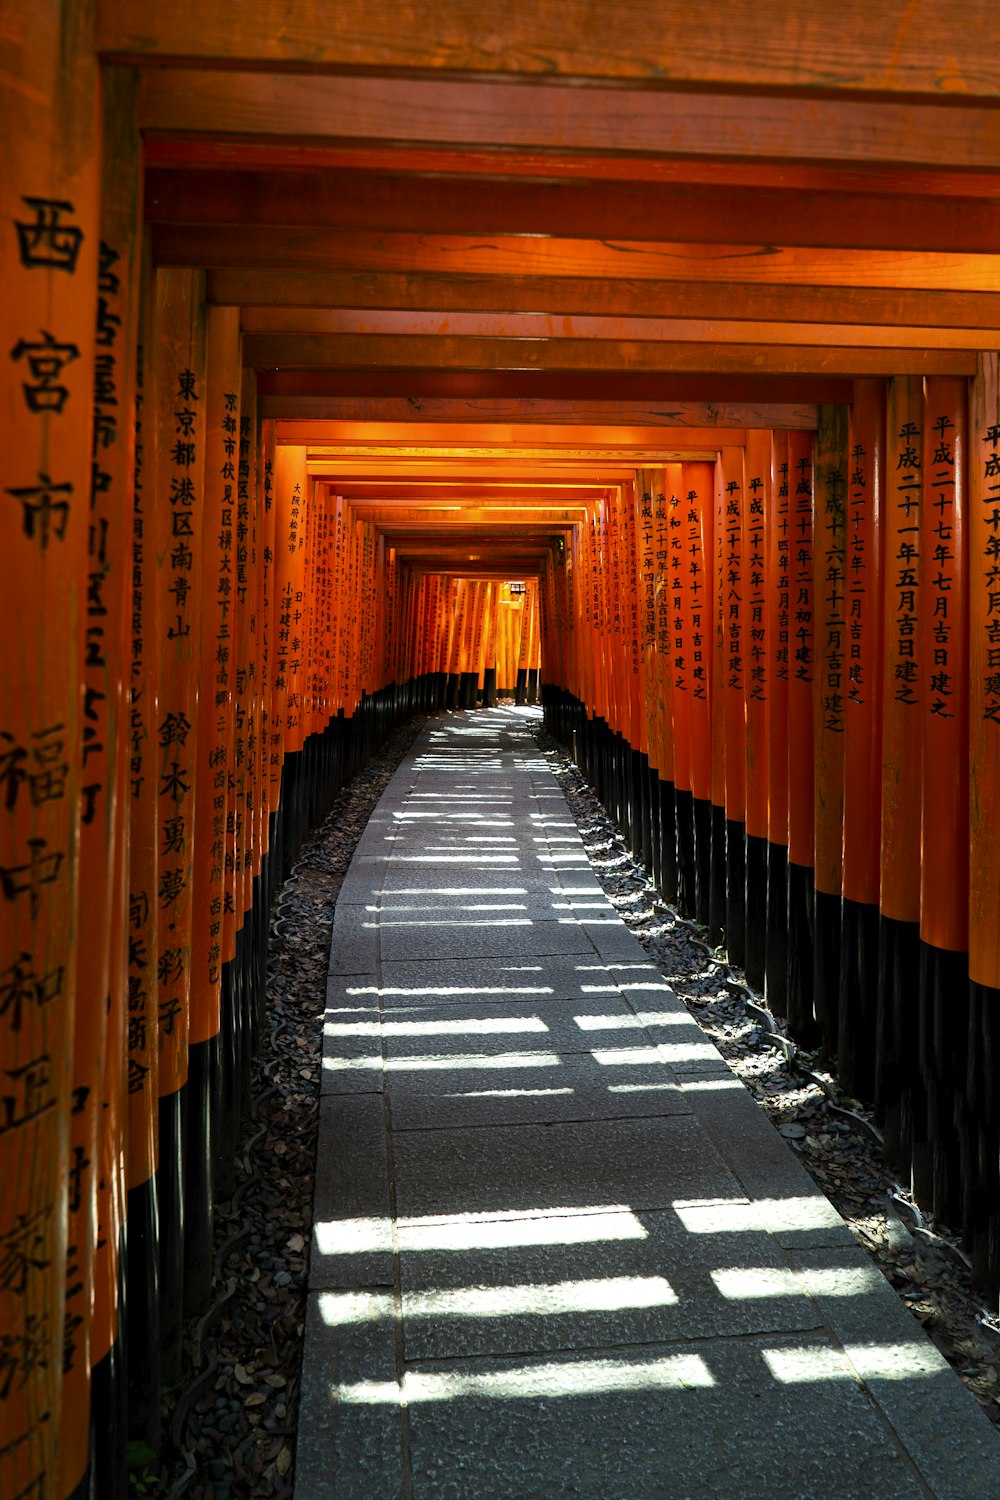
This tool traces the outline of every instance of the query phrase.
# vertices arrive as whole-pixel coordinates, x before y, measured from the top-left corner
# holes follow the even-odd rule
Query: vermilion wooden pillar
[[[692,689],[689,641],[691,628],[686,545],[688,507],[685,466],[677,462],[666,466],[668,533],[668,582],[671,632],[671,659],[669,685],[673,731],[673,757],[678,885],[677,906],[688,915],[695,915],[696,894],[695,840],[692,783]]]
[[[950,1223],[970,1222],[971,1204],[963,1201],[963,1185],[971,1185],[966,1078],[968,1062],[969,725],[968,624],[968,393],[966,380],[927,376],[924,385],[924,501],[921,523],[922,574],[920,588],[922,700],[922,807],[920,1028],[934,1212]]]
[[[71,1123],[75,1106],[97,1107],[93,1089],[86,1102],[72,1095],[80,818],[88,768],[82,763],[88,704],[82,681],[87,616],[88,532],[94,399],[94,319],[99,257],[99,116],[96,66],[90,54],[92,7],[69,8],[44,1],[5,13],[0,113],[5,153],[0,192],[5,221],[0,246],[5,381],[0,428],[4,450],[0,595],[7,643],[0,751],[4,788],[0,834],[0,962],[7,999],[0,1045],[6,1111],[0,1142],[0,1222],[9,1231],[24,1225],[24,1257],[8,1257],[0,1291],[7,1377],[0,1413],[0,1494],[61,1497],[85,1482],[89,1428],[88,1361],[91,1349],[92,1233],[96,1171]],[[78,1173],[82,1213],[73,1217],[67,1253],[67,1194],[72,1192]],[[80,1024],[98,1023],[92,993],[80,1000]],[[64,1350],[78,1376],[63,1407]],[[60,1452],[60,1431],[73,1431]]]
[[[767,809],[768,845],[765,974],[765,995],[773,1013],[784,1016],[787,1009],[788,955],[787,951],[788,857],[788,696],[790,675],[792,550],[791,481],[787,432],[774,432],[771,436],[771,510],[767,535],[766,588],[768,670],[768,800]]]
[[[726,947],[733,962],[742,967],[746,953],[746,708],[745,703],[747,588],[744,546],[744,450],[726,447],[722,451],[722,526],[724,542],[723,581],[724,606],[726,830]]]
[[[90,701],[105,729],[84,752],[97,774],[84,776],[87,787],[107,776],[105,798],[85,792],[83,839],[89,850],[81,870],[81,930],[96,936],[104,914],[95,908],[102,886],[109,915],[106,988],[94,992],[106,1019],[95,1164],[98,1182],[94,1281],[95,1313],[92,1349],[92,1481],[95,1491],[112,1499],[127,1492],[126,1450],[129,1412],[127,1369],[125,1228],[128,1181],[125,1158],[133,1078],[129,1067],[132,1019],[128,980],[130,880],[128,764],[133,576],[132,558],[135,469],[136,362],[140,309],[142,176],[135,104],[137,80],[132,71],[109,68],[103,74],[104,133],[95,376],[94,427],[85,678]],[[136,1272],[149,1271],[140,1252]],[[139,1025],[145,1030],[145,1009],[140,1007]],[[98,745],[106,745],[104,768]]]
[[[995,833],[1000,823],[1000,547],[1000,355],[981,355],[971,395],[968,532],[970,619],[969,676],[970,769],[969,928],[970,1015],[969,1100],[975,1123],[974,1137],[972,1250],[979,1279],[995,1292],[1000,1279],[1000,1183],[998,1179],[1000,1124],[1000,1078],[996,1067],[1000,1051],[1000,844]]]
[[[238,451],[240,396],[239,325],[238,309],[211,308],[208,315],[202,614],[199,662],[200,685],[194,818],[199,854],[193,870],[191,981],[191,1021],[185,1169],[187,1219],[185,1226],[185,1304],[191,1314],[205,1306],[211,1290],[214,1217],[214,1159],[220,1132],[227,1133],[233,1128],[223,1114],[213,1111],[213,1098],[231,1103],[230,1060],[220,1049],[227,798],[233,738],[233,702],[235,611],[236,464]],[[236,1142],[228,1135],[230,1151]]]
[[[148,1359],[128,1362],[128,1400],[131,1437],[157,1452],[160,1431],[159,1270],[160,1222],[158,1192],[159,1135],[158,950],[156,891],[159,865],[156,798],[160,633],[156,581],[155,488],[157,429],[152,410],[153,276],[148,260],[143,266],[140,341],[136,367],[135,456],[130,553],[132,592],[129,638],[130,658],[127,781],[129,862],[127,934],[128,1078],[127,1156],[127,1345],[148,1349]]]
[[[714,464],[699,462],[684,465],[685,508],[683,533],[686,606],[685,616],[690,692],[690,737],[692,806],[695,852],[695,914],[699,922],[707,927],[709,919],[712,847],[712,749],[711,653],[714,623],[713,527],[714,517]]]
[[[711,654],[711,788],[712,811],[711,863],[708,927],[712,946],[722,943],[726,931],[727,869],[726,842],[726,794],[727,630],[728,592],[726,554],[726,513],[727,497],[724,467],[720,458],[714,464],[713,487],[713,616]]]
[[[846,408],[820,407],[814,470],[814,577],[816,644],[816,681],[814,693],[815,818],[815,898],[813,1008],[825,1050],[832,1055],[837,1050],[840,959],[843,838],[844,735],[848,674],[846,531],[848,465]]]
[[[759,991],[764,990],[767,916],[769,765],[768,741],[772,666],[766,586],[768,534],[773,523],[773,496],[771,472],[771,436],[766,430],[748,431],[744,459],[743,538],[743,631],[745,718],[746,851],[745,900],[746,921],[744,965],[749,983]]]
[[[183,1108],[188,1072],[193,878],[200,658],[201,578],[204,539],[205,326],[203,274],[165,268],[155,272],[153,322],[153,381],[148,410],[158,432],[150,491],[156,553],[160,688],[155,738],[153,793],[157,811],[158,870],[156,892],[158,943],[157,976],[159,1056],[159,1174],[162,1373],[166,1380],[177,1380],[180,1371],[183,1301],[185,1187],[183,1169]]]
[[[919,1060],[918,1028],[914,1023],[914,997],[918,995],[920,902],[922,745],[921,708],[925,686],[919,624],[920,577],[923,566],[921,540],[924,475],[923,449],[924,407],[921,377],[894,377],[888,388],[886,451],[886,487],[883,511],[884,591],[882,671],[882,757],[880,914],[875,1103],[890,1160],[909,1178],[914,1121],[923,1122],[926,1114]]]
[[[877,992],[878,917],[880,861],[881,753],[882,538],[885,477],[885,389],[881,380],[858,380],[849,420],[849,460],[846,495],[846,532],[844,745],[843,874],[838,1047],[839,1073],[848,1091],[870,1102],[874,1095]]]
[[[790,620],[788,704],[787,709],[788,849],[787,1017],[794,1034],[806,1042],[814,1041],[816,1032],[813,1010],[814,918],[815,888],[814,857],[815,844],[814,749],[813,700],[817,679],[816,598],[814,559],[813,434],[794,431],[788,435],[790,522]]]

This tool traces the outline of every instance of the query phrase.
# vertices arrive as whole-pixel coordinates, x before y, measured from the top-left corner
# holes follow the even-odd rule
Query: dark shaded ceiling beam
[[[151,223],[318,227],[343,231],[380,230],[390,223],[398,231],[443,234],[524,234],[637,241],[756,242],[803,246],[967,252],[1000,250],[1000,197],[942,198],[930,213],[923,194],[890,195],[883,190],[862,193],[697,184],[539,181],[345,171],[288,172],[146,171],[145,216]]]

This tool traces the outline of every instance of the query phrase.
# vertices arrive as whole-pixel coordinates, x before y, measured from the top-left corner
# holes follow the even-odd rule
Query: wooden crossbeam
[[[643,157],[665,155],[729,161],[751,159],[839,165],[851,163],[991,172],[1000,161],[1000,119],[991,103],[945,102],[940,93],[932,104],[868,100],[777,97],[769,93],[665,92],[647,88],[562,88],[526,81],[517,86],[451,80],[153,68],[143,71],[139,121],[145,132],[205,135],[236,140],[255,137],[306,145],[352,141],[432,144],[454,148],[528,149],[559,156],[575,152]]]
[[[944,197],[930,213],[923,193],[812,190],[726,184],[527,180],[352,171],[248,172],[212,169],[185,173],[160,169],[146,172],[145,215],[152,223],[303,226],[347,231],[380,230],[390,224],[398,231],[442,234],[538,234],[557,237],[710,243],[760,242],[800,246],[964,252],[1000,251],[1000,179],[993,180],[994,196]]]
[[[556,339],[543,340],[437,337],[394,337],[382,335],[249,335],[244,338],[244,359],[254,367],[339,368],[391,367],[412,369],[594,371],[701,373],[825,373],[850,376],[936,373],[972,376],[977,359],[973,351],[917,348],[843,348],[812,345],[702,344],[672,342]]]
[[[176,0],[168,7],[150,7],[147,0],[98,0],[95,43],[103,55],[120,61],[194,61],[215,66],[284,66],[307,69],[408,72],[631,82],[651,85],[800,91],[811,96],[835,94],[938,99],[954,95],[990,101],[1000,95],[1000,60],[996,48],[996,11],[992,0],[966,0],[960,14],[931,0],[886,0],[876,6],[857,0],[772,0],[764,16],[756,0],[716,0],[708,7],[691,0],[609,7],[594,0],[535,0],[530,5],[506,6],[491,26],[480,0],[413,0],[402,19],[396,0],[327,0],[291,8],[282,0],[255,0],[238,8],[197,0]]]
[[[339,272],[243,267],[210,270],[207,279],[208,296],[212,302],[258,308],[366,308],[440,312],[541,312],[553,315],[684,318],[893,326],[989,328],[1000,326],[1000,291],[982,290],[957,291],[916,288],[754,283],[739,279],[742,270],[735,264],[732,281],[634,279],[626,274],[612,280],[558,275],[459,275],[438,273],[347,270]]]
[[[739,281],[747,283],[990,291],[1000,285],[1000,253],[978,254],[807,248],[760,243],[703,244],[515,236],[419,235],[391,231],[337,233],[321,229],[264,227],[159,225],[152,230],[153,258],[160,264],[204,267],[283,268],[306,271],[430,272],[498,277],[565,276],[641,281]]]
[[[573,316],[527,313],[406,312],[393,310],[251,309],[243,314],[244,332],[299,337],[306,334],[416,338],[450,335],[457,338],[613,340],[641,343],[748,344],[763,346],[814,345],[820,347],[978,349],[1000,347],[1000,328],[906,327],[882,324],[848,325],[833,322],[809,323],[739,319],[666,319],[649,317]]]
[[[475,399],[349,395],[345,396],[291,398],[303,430],[321,443],[326,423],[401,424],[426,421],[469,426],[527,423],[565,426],[624,427],[636,426],[647,431],[682,428],[713,430],[717,428],[736,433],[752,428],[815,428],[816,408],[806,405],[681,403],[673,407],[658,407],[654,401],[643,403],[501,398]],[[322,404],[319,421],[308,421],[307,404],[318,399]],[[283,398],[263,397],[266,405]]]
[[[551,426],[528,422],[512,424],[486,423],[434,423],[413,411],[411,422],[282,422],[279,427],[279,441],[307,447],[310,458],[355,455],[373,456],[386,445],[395,451],[494,456],[512,448],[521,453],[558,458],[577,452],[627,455],[637,447],[655,446],[664,442],[664,433],[659,427],[615,426],[581,423]],[[698,448],[742,445],[745,441],[745,428],[689,427],[670,435],[668,443]]]
[[[992,173],[938,165],[918,168],[868,162],[843,165],[814,162],[772,162],[760,158],[712,159],[664,154],[641,156],[576,151],[568,153],[511,149],[432,146],[405,142],[378,143],[349,141],[319,144],[282,142],[253,136],[218,138],[207,135],[156,135],[146,135],[144,158],[150,169],[253,171],[408,173],[486,177],[660,183],[691,183],[735,188],[758,187],[804,192],[973,198],[1000,198],[1000,183]]]

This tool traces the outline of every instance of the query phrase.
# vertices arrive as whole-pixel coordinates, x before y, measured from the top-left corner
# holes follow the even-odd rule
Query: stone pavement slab
[[[336,906],[327,994],[321,1120],[295,1500],[555,1500],[565,1496],[601,1500],[863,1500],[987,1500],[1000,1495],[1000,1440],[975,1402],[855,1241],[853,1235],[649,960],[601,891],[556,781],[527,731],[532,709],[439,715],[395,774],[359,845]]]

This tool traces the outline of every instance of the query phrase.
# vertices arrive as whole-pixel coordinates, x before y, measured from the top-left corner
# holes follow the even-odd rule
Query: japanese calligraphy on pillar
[[[191,951],[198,682],[200,670],[201,585],[204,536],[205,333],[203,275],[161,267],[156,273],[153,361],[157,431],[156,496],[160,666],[160,697],[156,712],[155,736],[157,763],[155,791],[158,826],[156,905],[158,917],[157,979],[160,1095],[166,1098],[186,1083],[191,975]]]
[[[150,513],[147,470],[148,448],[155,443],[155,431],[146,411],[147,348],[138,349],[136,366],[135,441],[131,552],[132,577],[127,792],[129,798],[130,848],[128,928],[128,1066],[130,1171],[139,1174],[134,1181],[147,1181],[155,1166],[154,1101],[158,1094],[157,1039],[157,929],[155,895],[157,872],[154,736],[156,717],[158,642],[155,554],[156,545]]]
[[[921,647],[923,678],[923,797],[920,926],[923,939],[938,948],[964,952],[968,945],[969,836],[968,621],[967,381],[955,377],[928,376],[924,383],[923,509],[921,519]]]
[[[5,542],[0,552],[0,611],[4,620],[6,686],[0,729],[0,1494],[44,1499],[83,1477],[68,1471],[64,1454],[80,1449],[60,1434],[89,1417],[84,1406],[62,1406],[66,1359],[79,1367],[87,1349],[79,1337],[86,1298],[77,1294],[87,1244],[67,1247],[67,1201],[73,1202],[71,1052],[77,979],[77,921],[84,647],[94,395],[94,293],[98,277],[99,158],[96,65],[76,44],[88,29],[51,0],[39,0],[6,26],[0,105],[3,139],[0,332],[6,371],[0,418],[5,468],[0,490]],[[93,1179],[86,1162],[80,1187],[89,1204]]]
[[[1000,842],[995,835],[1000,817],[1000,356],[994,353],[980,356],[972,391],[970,434],[968,530],[970,611],[969,671],[970,785],[970,888],[969,961],[971,978],[980,984],[1000,989]]]
[[[820,699],[823,727],[827,732],[842,733],[844,728],[844,707],[848,689],[846,601],[846,495],[847,477],[837,456],[832,454],[830,460],[817,477],[817,502],[815,554],[821,623]]]
[[[919,618],[917,605],[919,581],[922,484],[922,434],[920,425],[909,414],[895,427],[893,451],[894,463],[889,488],[889,524],[888,585],[892,604],[891,627],[886,634],[886,644],[893,681],[893,695],[896,701],[910,709],[919,704],[920,677],[917,647]]]

